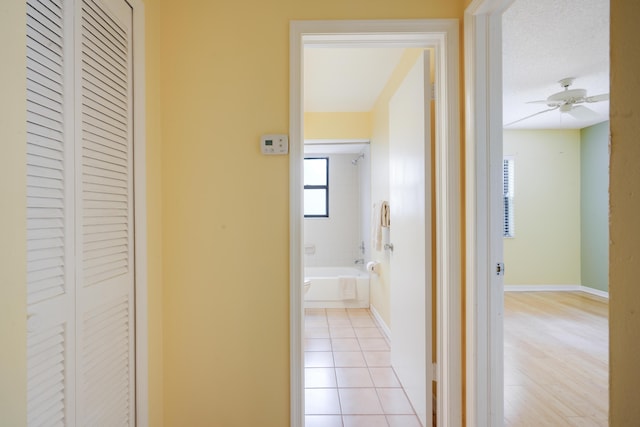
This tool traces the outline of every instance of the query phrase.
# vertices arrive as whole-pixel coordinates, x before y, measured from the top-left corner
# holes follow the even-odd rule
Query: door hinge
[[[496,264],[496,275],[501,276],[505,275],[504,274],[505,268],[504,263],[501,262]]]
[[[436,363],[432,363],[432,381],[437,382],[438,380],[438,367]]]

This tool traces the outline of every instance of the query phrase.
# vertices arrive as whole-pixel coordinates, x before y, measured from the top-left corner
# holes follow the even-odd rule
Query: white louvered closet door
[[[73,63],[71,53],[73,49],[72,26],[66,25],[71,16],[69,7],[65,9],[62,0],[27,0],[27,307],[28,311],[27,332],[27,418],[29,426],[75,425],[75,281],[74,250],[74,175],[73,104]]]
[[[28,102],[28,314],[28,425],[33,426],[102,426],[135,425],[133,204],[132,107],[132,16],[130,6],[123,0],[27,0],[28,22],[27,70]]]
[[[133,191],[131,49],[131,8],[121,0],[82,0],[77,3],[79,20],[76,35],[79,53],[76,57],[79,72],[77,80],[76,155],[76,257],[81,266],[78,271],[76,336],[77,340],[77,421],[80,426],[107,426],[134,425],[135,417],[134,394],[134,326]]]

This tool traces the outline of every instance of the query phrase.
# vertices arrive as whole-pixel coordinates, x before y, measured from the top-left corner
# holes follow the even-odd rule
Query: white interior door
[[[430,111],[429,54],[425,51],[410,71],[390,101],[389,108],[390,204],[390,238],[393,248],[390,258],[391,298],[391,329],[392,333],[391,362],[423,426],[431,425],[432,364],[431,291],[432,256],[431,252],[430,137]]]
[[[135,425],[134,304],[134,281],[132,69],[132,10],[125,0],[83,0],[64,2],[60,0],[27,0],[27,129],[28,317],[27,355],[28,387],[28,425]]]

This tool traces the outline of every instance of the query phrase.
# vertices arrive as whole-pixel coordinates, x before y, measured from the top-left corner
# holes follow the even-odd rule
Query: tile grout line
[[[385,412],[379,390],[384,389],[400,389],[407,400],[406,392],[403,387],[395,387],[391,386],[383,387],[378,387],[374,379],[372,369],[390,368],[397,383],[397,375],[392,366],[371,366],[365,357],[365,349],[362,346],[362,339],[383,339],[387,345],[387,348],[370,349],[366,350],[368,352],[390,352],[389,343],[380,327],[376,325],[375,321],[369,313],[367,316],[352,316],[355,317],[363,317],[372,320],[373,326],[355,326],[349,310],[345,310],[349,326],[343,325],[333,327],[333,329],[338,328],[350,328],[353,336],[341,337],[343,336],[335,336],[332,332],[332,322],[329,321],[329,314],[326,309],[323,309],[324,315],[324,324],[326,324],[329,332],[329,345],[331,353],[331,359],[333,363],[332,370],[334,376],[340,414],[333,414],[339,416],[343,427],[346,416],[374,415],[383,417],[388,427],[390,425],[389,416],[404,415],[413,415],[415,418],[415,411],[410,403],[413,414],[388,414]],[[357,344],[359,354],[364,362],[364,366],[353,367],[347,366],[342,368],[351,369],[361,368],[366,369],[367,376],[373,387],[340,387],[338,379],[338,367],[336,363],[335,353],[341,352],[335,350],[334,339],[353,339]],[[342,389],[373,389],[379,405],[382,410],[382,414],[343,414],[342,401],[340,391]],[[356,334],[356,328],[375,328],[379,336],[371,337],[365,336],[361,337]],[[357,352],[355,350],[343,350],[346,352]],[[344,316],[336,316],[339,318]]]

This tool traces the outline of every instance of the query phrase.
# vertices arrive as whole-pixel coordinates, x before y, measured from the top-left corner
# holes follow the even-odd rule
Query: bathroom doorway
[[[460,389],[459,348],[460,336],[459,249],[458,243],[459,229],[459,190],[458,147],[459,129],[457,85],[457,21],[426,21],[386,21],[292,22],[291,27],[291,241],[291,370],[292,425],[304,425],[304,409],[302,367],[303,344],[302,333],[303,254],[305,250],[302,222],[303,164],[303,145],[306,120],[303,108],[303,87],[302,60],[305,47],[334,44],[342,47],[367,46],[406,48],[432,48],[435,53],[435,135],[436,205],[435,212],[437,227],[436,243],[438,276],[434,285],[438,290],[437,311],[437,358],[444,362],[432,368],[438,373],[438,425],[454,422],[460,415]],[[448,287],[442,286],[446,277]]]

